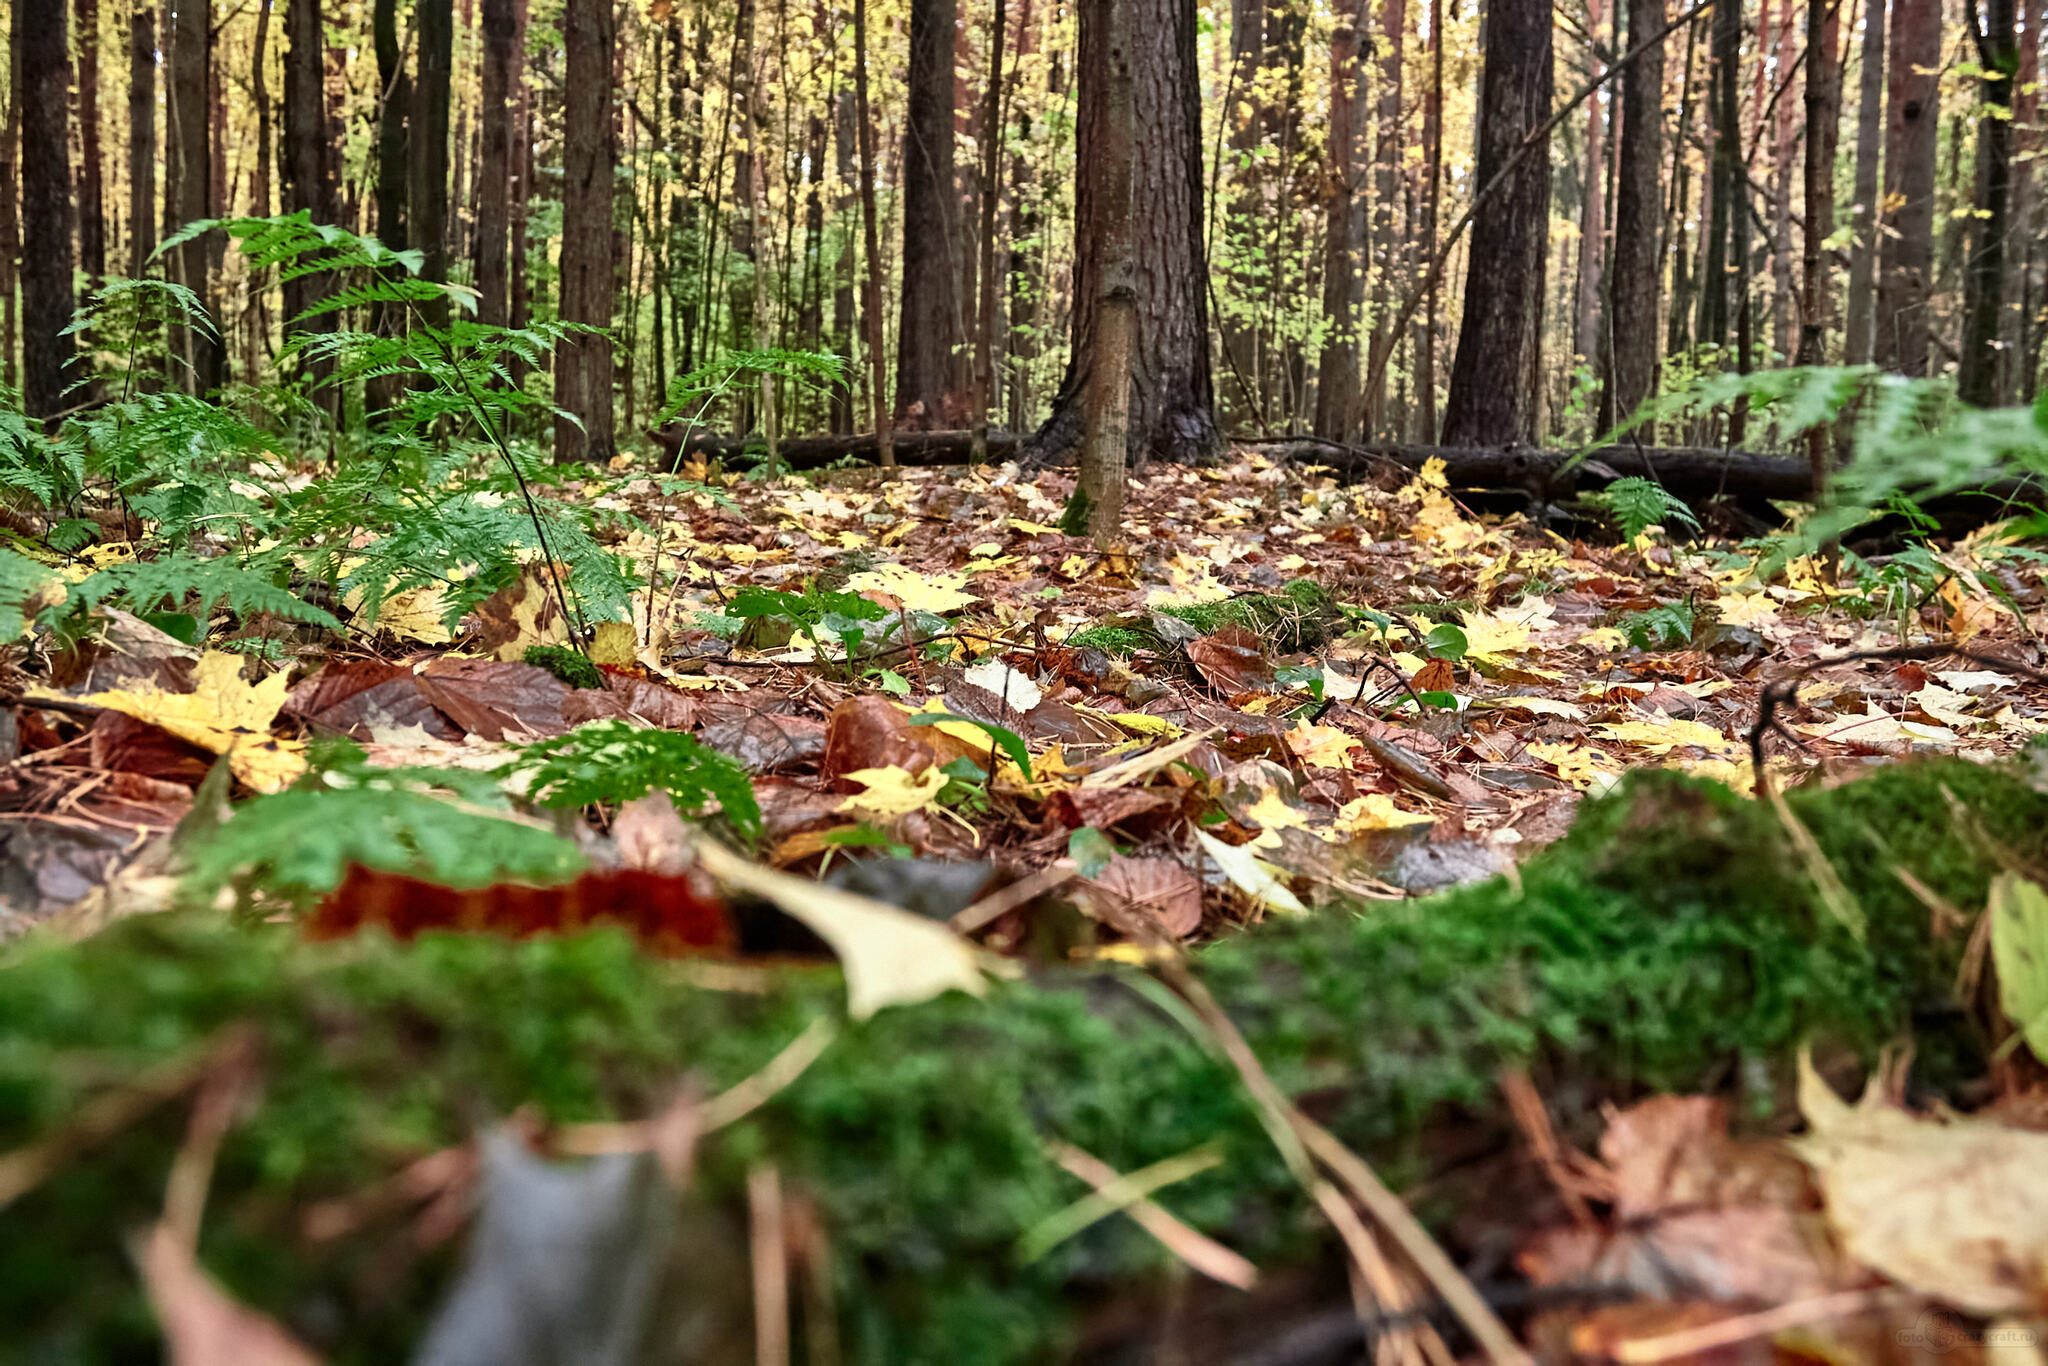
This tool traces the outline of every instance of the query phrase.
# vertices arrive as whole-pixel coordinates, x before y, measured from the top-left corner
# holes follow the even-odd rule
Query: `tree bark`
[[[559,316],[565,321],[606,328],[611,324],[616,276],[613,267],[613,52],[617,37],[611,0],[568,0],[563,15],[565,58],[563,148],[564,184]],[[614,455],[611,345],[608,336],[595,334],[565,338],[555,354],[556,404],[578,421],[558,417],[555,423],[555,459],[559,464],[582,460],[602,465]]]
[[[1983,115],[1977,124],[1979,201],[1965,281],[1966,295],[1958,390],[1962,400],[1986,408],[2002,402],[2000,379],[2000,325],[2005,293],[2004,263],[2012,156],[2012,98],[2018,62],[2014,0],[1984,0],[1973,7],[1972,21],[1984,76],[1982,83]]]
[[[482,0],[480,15],[483,45],[479,84],[480,98],[479,124],[480,142],[475,267],[479,322],[502,326],[509,319],[508,232],[513,142],[511,94],[514,48],[518,35],[513,0]]]
[[[1323,292],[1324,339],[1318,364],[1314,433],[1322,439],[1348,443],[1356,436],[1361,401],[1359,366],[1359,309],[1364,293],[1359,251],[1365,212],[1361,196],[1359,156],[1361,138],[1357,115],[1363,111],[1359,54],[1362,17],[1339,13],[1331,38],[1327,184]]]
[[[129,274],[136,279],[144,278],[156,240],[156,14],[147,5],[138,3],[131,12],[130,31],[128,102],[129,126],[128,161],[129,175]]]
[[[996,335],[1000,310],[996,263],[995,224],[1000,192],[1000,164],[1002,95],[1006,5],[1003,0],[994,0],[989,31],[990,65],[982,112],[980,229],[978,236],[979,271],[975,382],[977,396],[974,429],[985,437],[999,396],[996,367]]]
[[[866,268],[861,312],[867,344],[872,406],[879,464],[888,470],[895,467],[892,415],[886,400],[886,360],[883,339],[882,301],[884,296],[875,183],[876,142],[869,96],[868,45],[866,0],[853,0],[854,38],[855,117],[860,165],[859,175]]]
[[[1584,180],[1585,189],[1582,197],[1576,268],[1572,347],[1580,362],[1590,365],[1598,363],[1600,328],[1600,298],[1605,222],[1603,172],[1606,159],[1605,126],[1609,100],[1597,93],[1587,101]],[[1588,0],[1588,31],[1597,35],[1605,19],[1607,0]],[[1623,77],[1624,90],[1631,79],[1641,79],[1640,65],[1633,77]]]
[[[417,54],[409,124],[407,197],[410,244],[423,252],[422,278],[437,282],[448,281],[449,121],[452,70],[453,16],[452,0],[418,0],[415,13]],[[446,327],[450,308],[445,296],[422,303],[419,310],[431,325]]]
[[[1427,259],[1432,263],[1437,256],[1443,157],[1444,44],[1441,36],[1444,19],[1443,0],[1431,0],[1430,35],[1431,83],[1424,114],[1424,153],[1427,164],[1422,224],[1418,235]],[[1437,437],[1437,411],[1436,352],[1439,340],[1439,284],[1433,277],[1428,285],[1423,324],[1416,343],[1415,362],[1419,438],[1427,444]]]
[[[64,408],[74,339],[65,333],[74,315],[72,189],[69,162],[69,92],[68,21],[64,0],[17,0],[14,16],[21,77],[22,314],[24,353],[22,400],[28,416],[51,420]]]
[[[1399,166],[1405,145],[1401,125],[1406,0],[1382,0],[1382,36],[1375,152],[1375,181],[1371,228],[1374,267],[1373,292],[1375,320],[1371,344],[1373,354],[1388,358],[1398,343],[1390,306],[1394,296],[1394,282],[1405,275],[1406,244],[1396,229],[1394,208],[1398,198]],[[1364,428],[1369,435],[1381,435],[1389,425],[1386,400],[1386,360],[1371,366],[1371,384],[1364,396],[1365,409]]]
[[[836,179],[839,190],[832,212],[840,240],[833,270],[832,350],[852,361],[856,357],[855,328],[856,223],[859,215],[858,179],[853,91],[843,88],[834,96],[833,133]],[[829,429],[836,434],[849,434],[855,430],[855,398],[860,381],[851,373],[846,384],[835,386],[830,395]]]
[[[531,288],[528,270],[528,216],[535,172],[533,101],[525,57],[529,14],[528,0],[514,0],[514,36],[508,82],[512,91],[511,138],[508,156],[511,183],[508,198],[509,259],[507,277],[507,326],[523,330],[530,322]],[[509,366],[514,384],[523,388],[529,365],[516,355]]]
[[[1884,124],[1886,0],[1867,0],[1861,49],[1852,213],[1856,231],[1851,244],[1843,345],[1845,364],[1867,364],[1872,358],[1879,211],[1878,198],[1880,156]]]
[[[1803,270],[1800,335],[1796,360],[1799,365],[1816,366],[1825,362],[1825,334],[1830,315],[1826,243],[1834,227],[1834,165],[1840,111],[1837,13],[1833,6],[1814,0],[1807,15],[1804,177]],[[1816,425],[1807,435],[1808,459],[1815,490],[1824,490],[1828,480],[1830,435],[1824,425]]]
[[[1642,54],[1622,77],[1619,159],[1607,324],[1598,339],[1597,353],[1605,359],[1599,425],[1604,430],[1637,410],[1655,392],[1658,360],[1662,137],[1663,52],[1661,42]],[[1628,31],[1631,48],[1661,30],[1665,23],[1665,0],[1628,0]],[[1656,442],[1653,424],[1640,433],[1645,445]]]
[[[1549,160],[1546,146],[1522,159],[1474,226],[1468,257],[1468,288],[1445,414],[1443,440],[1451,445],[1501,445],[1534,440],[1537,384],[1533,369],[1542,314],[1549,206]],[[1475,183],[1486,187],[1531,136],[1546,125],[1554,80],[1550,7],[1541,0],[1495,0],[1488,12]]]
[[[96,289],[106,276],[105,217],[103,199],[101,124],[99,114],[99,0],[76,0],[77,67],[77,93],[80,153],[77,187],[79,266],[86,276],[88,289]]]
[[[396,0],[374,0],[372,21],[379,94],[377,165],[374,193],[377,234],[383,245],[394,250],[407,250],[408,117],[412,101],[411,85],[406,72],[396,13]],[[366,407],[374,413],[390,408],[403,386],[401,375],[372,376],[366,383]],[[377,333],[386,337],[404,335],[409,319],[400,304],[377,304],[373,326]]]
[[[1133,344],[1135,331],[1134,190],[1136,124],[1132,0],[1097,0],[1100,25],[1094,36],[1102,48],[1102,119],[1086,173],[1093,192],[1094,225],[1100,262],[1096,339],[1085,402],[1084,433],[1076,496],[1085,500],[1088,530],[1099,546],[1108,547],[1120,533],[1127,490]]]
[[[1085,401],[1096,356],[1097,328],[1108,260],[1104,201],[1094,165],[1109,136],[1110,71],[1106,41],[1110,2],[1130,6],[1123,16],[1133,85],[1131,203],[1145,206],[1130,222],[1134,326],[1130,349],[1132,386],[1127,448],[1131,460],[1205,461],[1219,449],[1208,346],[1208,311],[1201,234],[1201,151],[1195,8],[1191,0],[1086,0],[1080,7],[1078,130],[1074,289],[1070,358],[1051,413],[1032,441],[1035,457],[1046,460],[1071,453],[1081,441]]]
[[[1886,231],[1882,234],[1872,356],[1876,363],[1899,374],[1926,375],[1931,339],[1929,300],[1933,268],[1933,231],[1938,132],[1938,78],[1942,33],[1940,0],[1893,0],[1890,30],[1891,59],[1887,85],[1886,137],[1883,175]]]
[[[317,225],[337,222],[337,202],[338,156],[328,137],[324,76],[326,55],[320,0],[286,0],[285,27],[283,170],[288,211],[307,213]],[[288,280],[283,285],[285,312],[292,319],[332,292],[334,282],[331,274],[321,273]],[[296,325],[296,330],[314,333],[331,331],[337,319],[328,313]],[[309,372],[317,383],[332,367],[322,363]],[[329,401],[330,414],[338,407]]]
[[[909,430],[962,425],[964,403],[955,351],[961,337],[959,225],[955,222],[954,89],[953,65],[957,11],[955,0],[911,0],[910,49],[903,157],[901,287],[894,416],[898,425]]]
[[[170,66],[172,121],[177,152],[172,198],[178,223],[187,224],[214,216],[210,81],[213,39],[208,0],[177,0]],[[193,392],[204,395],[218,388],[224,378],[224,343],[218,334],[181,327],[179,345],[188,366],[188,382]],[[208,315],[215,318],[211,245],[204,234],[184,243],[178,250],[180,283],[192,292]]]

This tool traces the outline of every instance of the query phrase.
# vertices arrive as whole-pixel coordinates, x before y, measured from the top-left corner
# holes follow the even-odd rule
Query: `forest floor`
[[[1258,939],[1260,922],[1343,916],[1507,874],[1507,888],[1632,769],[1677,769],[1751,795],[1760,746],[1771,789],[1814,795],[1921,754],[2007,766],[2048,724],[2048,686],[2038,673],[2048,597],[2032,553],[1993,530],[1841,565],[1693,535],[1673,517],[1623,543],[1607,528],[1476,514],[1433,474],[1385,489],[1242,453],[1218,468],[1151,467],[1133,480],[1123,549],[1059,531],[1071,474],[962,469],[848,470],[764,483],[697,467],[679,492],[621,468],[603,496],[643,519],[616,547],[658,588],[576,650],[544,565],[447,631],[429,595],[402,595],[349,647],[301,635],[296,666],[267,676],[120,614],[16,683],[0,940],[23,935],[25,964],[190,895],[196,846],[223,815],[219,755],[242,792],[275,792],[334,761],[321,737],[352,737],[374,767],[448,773],[460,806],[485,774],[584,722],[625,719],[688,735],[745,769],[754,807],[714,774],[549,819],[516,802],[497,817],[575,851],[552,885],[530,849],[502,887],[421,842],[366,861],[348,835],[301,824],[305,845],[215,868],[214,894],[281,913],[300,892],[318,931],[573,928],[607,916],[596,881],[641,872],[694,889],[615,912],[662,953],[708,952],[749,973],[819,949],[760,932],[735,906],[752,896],[796,914],[845,960],[855,1014],[973,982],[993,964],[860,916],[882,902],[1011,961],[1154,965],[1211,940]],[[1601,1283],[1611,1304],[1516,1323],[1543,1350],[1661,1361],[1791,1337],[1845,1360],[1884,1360],[1923,1338],[1981,1354],[1988,1323],[2035,1343],[2045,1283],[2038,1089],[2005,1052],[1991,1069],[2003,1120],[1937,1122],[1889,1103],[1851,1113],[1809,1076],[1796,1099],[1815,1135],[1806,1148],[1731,1140],[1720,1101],[1640,1092],[1551,1094],[1512,1071],[1490,1102],[1575,1220],[1575,1233],[1488,1211],[1537,1283]],[[216,1040],[179,1074],[64,1082],[66,1103],[11,1109],[0,1084],[0,1213],[164,1098],[201,1086],[177,1168],[258,1100],[244,1084],[205,1130],[203,1078],[229,1068]],[[1126,1188],[1089,1153],[1068,1153],[1069,1199],[1109,1187],[1073,1230],[1123,1210],[1195,1273],[1238,1285],[1250,1264],[1169,1215],[1171,1171]],[[2048,898],[2013,876],[2035,866],[2022,851],[1952,884],[1910,888],[1936,933],[1988,953],[1984,885],[2004,867],[2012,916],[2048,936]],[[143,1252],[144,1275],[174,1343],[217,1305],[175,1240]],[[1462,1316],[1440,1270],[1407,1271],[1357,1262],[1384,1306],[1426,1285]],[[544,749],[540,782],[603,787],[605,750]],[[1790,847],[1837,910],[1827,859],[1786,807]],[[712,852],[675,812],[698,813],[754,859]],[[742,1113],[795,1083],[802,1061],[751,1085]],[[1388,1338],[1406,1360],[1442,1347],[1412,1321]],[[618,1124],[560,1152],[630,1149]],[[1183,1360],[1344,1360],[1341,1330],[1330,1353]],[[757,1274],[765,1190],[749,1186]],[[1915,1202],[1921,1188],[1962,1202],[1941,1216]],[[823,873],[854,908],[806,893]],[[1970,842],[1968,812],[1942,838]]]

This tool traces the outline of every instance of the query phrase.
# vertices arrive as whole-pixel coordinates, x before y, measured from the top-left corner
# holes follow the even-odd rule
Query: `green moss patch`
[[[1821,906],[1770,811],[1713,784],[1645,772],[1586,808],[1572,834],[1505,879],[1440,897],[1280,923],[1203,950],[1197,966],[1277,1078],[1396,1178],[1429,1174],[1425,1121],[1501,1114],[1494,1080],[1503,1064],[1531,1066],[1579,1115],[1645,1090],[1749,1085],[1751,1108],[1767,1108],[1799,1044],[1858,1057],[1912,1032],[1919,1079],[1940,1083],[1981,1066],[1983,1041],[1949,996],[1963,937],[1930,938],[1929,917],[1891,870],[1902,866],[1965,908],[1981,903],[1994,864],[1981,845],[2048,862],[2048,801],[2010,770],[1944,761],[1900,765],[1848,786],[1791,798],[1870,920],[1860,943]],[[458,935],[309,945],[281,926],[237,927],[208,915],[131,920],[80,946],[32,945],[0,968],[0,1153],[38,1138],[141,1069],[190,1052],[226,1023],[246,1020],[262,1039],[261,1093],[222,1147],[200,1254],[237,1294],[282,1318],[337,1363],[402,1360],[447,1283],[454,1252],[431,1253],[394,1282],[376,1271],[408,1237],[405,1210],[332,1243],[307,1243],[298,1218],[311,1201],[354,1194],[521,1105],[560,1121],[650,1114],[688,1073],[716,1090],[751,1073],[842,997],[836,970],[790,968],[768,994],[706,990],[611,932],[521,943]],[[1161,1194],[1164,1206],[1266,1266],[1322,1255],[1325,1237],[1269,1148],[1229,1069],[1123,975],[1059,972],[850,1024],[812,1069],[753,1117],[707,1142],[697,1185],[706,1201],[738,1210],[747,1165],[767,1158],[816,1202],[831,1237],[845,1360],[877,1363],[1057,1361],[1089,1305],[1171,1275],[1165,1253],[1126,1220],[1109,1219],[1027,1267],[1014,1257],[1017,1235],[1083,1192],[1043,1151],[1057,1137],[1127,1170],[1217,1140],[1224,1165]],[[189,1106],[179,1101],[78,1156],[0,1217],[0,1363],[149,1359],[155,1338],[122,1239],[155,1216]],[[1980,832],[1959,832],[1950,794]]]

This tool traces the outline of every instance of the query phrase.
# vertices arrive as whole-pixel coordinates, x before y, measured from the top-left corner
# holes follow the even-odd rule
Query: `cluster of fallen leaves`
[[[377,628],[272,673],[177,641],[118,611],[25,678],[9,715],[3,934],[106,885],[185,817],[218,757],[249,793],[276,792],[303,775],[314,736],[351,737],[377,765],[495,767],[520,743],[609,717],[690,733],[748,769],[763,821],[757,859],[741,859],[639,804],[585,833],[600,866],[571,888],[450,891],[357,874],[316,917],[315,927],[485,925],[522,931],[610,917],[635,923],[656,948],[731,950],[734,930],[701,878],[791,909],[847,960],[855,1013],[977,980],[985,959],[938,953],[870,913],[887,902],[1000,951],[1020,946],[1049,904],[1071,909],[1089,926],[1075,952],[1130,955],[1334,898],[1411,895],[1494,874],[1564,832],[1577,801],[1636,765],[1673,765],[1750,786],[1750,731],[1765,685],[1806,671],[1771,764],[1844,771],[1924,749],[1994,757],[2048,728],[2048,692],[2017,671],[1924,659],[1824,662],[1831,656],[1948,638],[2029,665],[2048,612],[2041,584],[1997,565],[1991,533],[1940,551],[1941,591],[1887,616],[1844,594],[1826,566],[1644,536],[1633,546],[1596,545],[1468,510],[1435,472],[1390,490],[1245,458],[1215,469],[1156,468],[1135,482],[1124,543],[1110,550],[1058,532],[1065,476],[925,469],[755,483],[694,470],[706,491],[663,495],[650,479],[613,496],[652,527],[617,544],[646,580],[631,623],[606,623],[583,643],[605,686],[579,689],[522,660],[527,648],[571,639],[541,564],[450,635],[428,605],[396,600]],[[1569,1349],[1654,1361],[1758,1335],[1725,1326],[1729,1303],[1793,1310],[1771,1333],[1892,1311],[1895,1285],[1989,1316],[2037,1311],[2048,1247],[1989,1186],[2048,1141],[1983,1119],[1921,1118],[1875,1100],[1851,1109],[1810,1081],[1802,1147],[1735,1144],[1711,1102],[1663,1098],[1614,1117],[1597,1161],[1539,1142],[1573,1219],[1525,1244],[1522,1267],[1539,1284],[1608,1286],[1627,1305],[1568,1317]],[[948,628],[868,659],[804,635],[750,647],[723,610],[747,587],[860,593],[905,624],[943,616]],[[1294,652],[1240,624],[1202,634],[1160,611],[1271,591],[1310,578],[1335,600],[1314,652]],[[1683,649],[1639,649],[1624,629],[1630,614],[1683,607],[1698,625]],[[1104,621],[1147,626],[1159,645],[1122,659],[1071,641]],[[1462,649],[1429,645],[1432,622],[1454,624]]]

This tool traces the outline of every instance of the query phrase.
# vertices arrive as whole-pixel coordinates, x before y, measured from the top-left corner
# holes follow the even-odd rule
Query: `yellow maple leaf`
[[[1354,799],[1339,809],[1332,833],[1354,835],[1421,824],[1433,824],[1435,818],[1427,814],[1407,811],[1396,806],[1391,796],[1380,793],[1372,793]]]
[[[1560,778],[1582,789],[1591,788],[1613,780],[1618,774],[1605,755],[1596,750],[1559,743],[1531,742],[1526,747],[1527,754],[1534,760],[1555,767]]]
[[[1286,733],[1285,739],[1289,748],[1306,763],[1322,768],[1347,769],[1351,767],[1350,752],[1359,745],[1357,740],[1346,732],[1336,727],[1314,724],[1304,719]]]
[[[864,785],[865,791],[845,797],[837,809],[886,818],[893,818],[930,807],[947,781],[946,775],[934,765],[914,776],[899,766],[854,770],[843,776]]]
[[[1008,521],[1008,527],[1034,537],[1049,534],[1055,535],[1061,534],[1058,527],[1024,519],[1012,517]]]
[[[1652,754],[1663,755],[1683,746],[1699,747],[1711,753],[1732,752],[1736,747],[1716,728],[1694,721],[1671,717],[1660,711],[1638,714],[1636,719],[1598,726],[1597,733],[1602,737],[1643,749]]]
[[[1266,787],[1261,792],[1258,800],[1242,812],[1242,820],[1265,830],[1307,827],[1306,813],[1284,801],[1275,787]]]
[[[288,692],[288,677],[281,670],[253,686],[242,681],[240,657],[209,650],[197,662],[192,693],[170,693],[151,682],[87,695],[76,700],[129,715],[212,753],[226,756],[236,777],[254,791],[269,793],[283,789],[306,770],[302,744],[273,738],[268,732]],[[35,688],[30,695],[64,696],[51,689]]]
[[[966,576],[958,574],[920,573],[898,563],[887,563],[851,576],[847,584],[849,590],[857,593],[876,592],[893,597],[909,610],[942,613],[956,610],[978,600],[977,595],[964,591]]]

